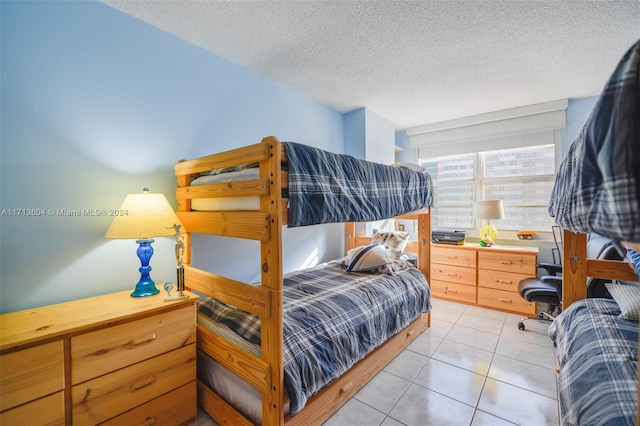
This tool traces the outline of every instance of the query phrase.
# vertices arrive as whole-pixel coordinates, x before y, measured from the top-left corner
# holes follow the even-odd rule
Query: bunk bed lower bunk
[[[429,325],[430,296],[428,283],[431,189],[431,180],[427,174],[404,167],[379,165],[297,144],[280,143],[275,137],[268,137],[258,144],[178,163],[175,168],[177,179],[178,215],[186,231],[185,286],[204,295],[199,306],[198,342],[199,346],[199,403],[219,424],[318,424],[326,419]],[[261,280],[258,285],[240,282],[190,266],[190,236],[191,232],[251,239],[260,242]],[[282,225],[296,226],[346,221],[345,246],[350,253],[344,258],[284,276],[282,269]],[[418,241],[406,242],[406,233],[380,233],[373,237],[357,236],[355,222],[385,219],[390,217],[417,220]],[[194,179],[213,169],[250,175],[242,180],[230,180],[225,176],[200,185],[192,185]],[[406,243],[405,251],[417,253],[417,269],[399,257]],[[251,395],[231,404],[221,394]],[[356,185],[356,193],[367,194],[358,198],[343,188]],[[225,377],[242,385],[220,384]],[[219,204],[211,198],[228,198]],[[374,186],[375,180],[384,182],[383,186]],[[240,203],[227,210],[240,197]],[[333,322],[341,318],[342,326]]]
[[[559,367],[558,387],[562,425],[636,425],[638,421],[638,314],[640,310],[640,286],[637,282],[640,265],[634,265],[628,258],[624,261],[611,261],[586,258],[587,234],[594,233],[610,237],[623,253],[627,248],[637,248],[640,241],[640,133],[640,40],[623,57],[596,103],[591,115],[558,171],[548,211],[563,228],[563,263],[562,312],[550,326],[549,334],[554,343]],[[607,286],[611,299],[587,298],[586,277],[613,280]]]

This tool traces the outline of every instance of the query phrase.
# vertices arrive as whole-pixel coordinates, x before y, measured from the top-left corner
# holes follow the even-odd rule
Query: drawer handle
[[[500,279],[496,280],[497,283],[506,284],[510,284],[514,283],[510,280],[507,280]]]
[[[134,339],[129,342],[128,345],[131,348],[133,348],[151,343],[156,339],[156,334],[154,333],[148,338],[144,340],[138,340]]]
[[[513,262],[512,261],[504,260],[500,260],[499,262],[500,264],[509,265],[513,264]]]
[[[512,300],[511,299],[503,298],[499,298],[499,301],[502,302],[508,303],[512,303]]]
[[[344,385],[340,388],[340,393],[343,394],[347,393],[352,386],[353,386],[353,382],[351,381],[350,381]]]
[[[445,287],[445,294],[448,293],[457,293],[457,289],[450,289],[447,287]]]
[[[156,382],[156,376],[154,375],[150,375],[141,378],[133,382],[130,387],[130,391],[133,393],[152,385]]]
[[[458,257],[454,255],[452,256],[450,255],[446,257],[449,259],[457,259]]]
[[[407,332],[407,337],[410,337],[414,335],[415,334],[415,330],[412,329]]]
[[[152,426],[156,424],[157,423],[157,419],[154,415],[154,417],[148,417],[144,419],[144,422],[139,424],[141,426]]]
[[[455,273],[449,272],[445,274],[448,276],[457,276],[457,274]]]

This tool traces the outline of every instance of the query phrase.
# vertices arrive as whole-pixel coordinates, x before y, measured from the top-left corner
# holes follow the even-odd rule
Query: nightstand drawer
[[[96,424],[112,418],[139,405],[143,404],[189,382],[193,382],[196,374],[196,344],[190,345],[89,381],[73,387],[72,392],[73,424]]]
[[[476,289],[475,285],[465,285],[431,279],[430,284],[432,297],[442,298],[476,304]]]
[[[469,250],[458,248],[450,248],[431,245],[431,262],[433,263],[453,265],[474,268],[476,267],[476,250]]]
[[[437,264],[432,264],[431,273],[431,279],[436,280],[447,281],[460,284],[472,285],[476,286],[476,270],[471,268],[456,266]]]
[[[196,420],[193,413],[197,413],[197,384],[195,380],[181,387],[122,414],[102,424],[102,426],[111,426],[120,425],[124,426],[135,425],[171,426],[187,424]]]
[[[30,401],[51,394],[64,388],[64,353],[63,342],[59,340],[11,353],[0,355],[0,412]]]
[[[478,272],[478,286],[514,292],[517,293],[520,281],[529,277],[529,275],[507,272],[489,270],[479,269]]]
[[[103,329],[82,335],[76,336],[71,339],[72,377],[72,383],[76,384],[115,370],[195,342],[195,318],[193,306],[185,306],[184,308],[162,313],[155,316]]]
[[[478,290],[478,304],[486,307],[495,308],[501,310],[511,311],[521,313],[528,315],[535,315],[536,309],[535,303],[528,302],[517,293],[481,287]]]
[[[64,400],[64,392],[60,391],[54,394],[17,407],[7,411],[0,413],[0,424],[4,426],[45,425],[65,425]]]
[[[518,273],[534,276],[536,275],[536,255],[529,255],[517,253],[509,253],[485,251],[478,251],[478,269],[486,269]]]

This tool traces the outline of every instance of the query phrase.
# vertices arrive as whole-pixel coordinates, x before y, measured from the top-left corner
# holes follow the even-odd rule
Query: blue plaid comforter
[[[607,83],[582,131],[573,143],[567,156],[559,168],[548,211],[558,224],[574,232],[593,232],[607,236],[617,241],[640,242],[640,44],[639,40],[624,56]]]
[[[335,154],[308,146],[290,142],[283,142],[289,161],[289,213],[288,226],[292,227],[335,222],[363,222],[385,219],[433,205],[432,182],[430,175],[399,166],[392,166],[360,160],[352,156]]]
[[[422,272],[415,268],[409,268],[392,275],[382,274],[346,273],[337,261],[289,274],[285,277],[283,294],[284,302],[283,320],[284,324],[284,364],[285,386],[290,398],[290,412],[292,416],[304,407],[308,398],[345,372],[358,361],[389,338],[399,332],[423,313],[430,311],[430,289]],[[260,343],[260,319],[209,297],[199,302],[199,312],[217,321],[222,321],[244,338],[255,343]]]
[[[549,328],[549,334],[556,347],[556,354],[560,367],[558,386],[562,414],[561,425],[635,425],[637,405],[638,379],[637,379],[638,323],[618,318],[620,311],[614,300],[592,298],[582,300],[573,304],[559,315]]]

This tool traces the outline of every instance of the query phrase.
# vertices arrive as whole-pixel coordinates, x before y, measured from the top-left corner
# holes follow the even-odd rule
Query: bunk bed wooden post
[[[430,208],[427,208],[428,212],[427,214],[420,214],[417,219],[418,221],[418,263],[417,267],[424,273],[427,279],[427,282],[430,282],[430,265],[431,229]]]
[[[184,251],[182,260],[183,264],[189,265],[191,262],[191,247],[190,240],[191,234],[185,230],[184,225],[180,231],[184,233],[183,234]],[[191,210],[191,199],[178,199],[177,212],[187,212]],[[190,183],[190,176],[186,175],[178,175],[177,178],[177,187],[187,187]],[[181,160],[178,162],[183,162],[186,160]]]
[[[355,222],[349,222],[345,224],[345,253],[352,249],[356,247],[356,226]]]
[[[562,266],[563,270],[562,285],[562,308],[566,309],[569,305],[578,300],[585,299],[587,295],[586,281],[587,263],[587,234],[578,234],[564,229],[563,234],[563,255]]]
[[[282,292],[283,278],[282,251],[282,240],[283,218],[279,190],[282,186],[280,169],[282,158],[282,149],[279,141],[274,137],[266,137],[261,142],[267,145],[268,158],[266,162],[266,167],[260,167],[260,177],[269,181],[269,197],[261,197],[261,211],[268,211],[268,239],[261,241],[262,279],[262,286],[269,290],[270,314],[268,318],[261,318],[261,343],[262,358],[270,365],[268,381],[268,391],[263,393],[262,404],[262,414],[263,424],[270,425],[284,425],[283,394],[284,379],[283,362],[283,317],[281,313],[283,308],[283,296]]]

